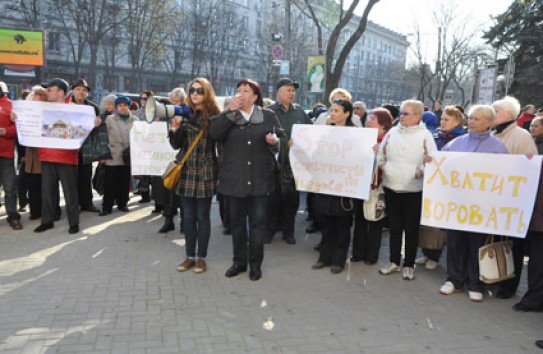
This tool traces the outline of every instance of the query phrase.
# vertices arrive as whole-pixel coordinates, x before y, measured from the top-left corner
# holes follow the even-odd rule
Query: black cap
[[[88,93],[89,91],[90,93],[91,89],[88,84],[86,80],[82,78],[78,79],[71,87],[72,91],[75,87],[81,86],[87,89]]]
[[[63,79],[59,78],[54,78],[40,85],[45,88],[56,86],[60,89],[64,91],[66,94],[68,91],[69,84]]]
[[[289,78],[283,78],[279,80],[276,85],[276,91],[280,89],[283,86],[290,85],[294,86],[295,90],[299,88],[299,84],[291,79]]]

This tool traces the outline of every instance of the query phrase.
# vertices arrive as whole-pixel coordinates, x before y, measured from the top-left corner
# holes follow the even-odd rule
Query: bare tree
[[[325,89],[322,97],[324,99],[329,96],[330,92],[337,87],[340,81],[345,63],[353,47],[365,31],[369,14],[374,6],[380,0],[369,0],[364,8],[363,14],[358,18],[354,18],[354,10],[359,6],[360,0],[353,0],[347,8],[345,0],[340,0],[338,5],[339,7],[339,12],[329,36],[325,53],[326,57],[325,76]],[[317,7],[310,1],[304,1],[304,5],[314,22],[315,22],[318,32],[320,27],[325,19],[321,20],[321,17],[310,15],[317,12]],[[356,29],[351,33],[344,37],[347,26],[354,22],[358,23]]]

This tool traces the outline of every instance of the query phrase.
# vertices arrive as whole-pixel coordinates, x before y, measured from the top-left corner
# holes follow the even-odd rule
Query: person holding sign
[[[185,245],[186,257],[178,267],[178,271],[183,272],[193,268],[194,273],[203,273],[208,269],[205,261],[211,230],[210,214],[212,198],[216,191],[218,172],[218,165],[216,153],[216,145],[209,132],[211,117],[218,114],[221,110],[210,81],[202,77],[192,80],[189,84],[189,98],[187,104],[190,109],[190,116],[181,120],[173,119],[169,134],[169,140],[172,148],[180,150],[177,156],[177,162],[193,147],[182,169],[176,192],[181,198],[186,246]]]
[[[494,136],[505,144],[509,154],[533,155],[537,155],[537,148],[532,138],[528,132],[516,124],[516,117],[519,115],[521,108],[520,104],[515,97],[507,96],[500,100],[493,102],[492,106],[496,113],[496,118],[494,124]],[[508,299],[515,295],[517,289],[519,284],[522,272],[523,262],[527,244],[525,239],[516,238],[510,239],[513,243],[513,251],[515,271],[515,277],[507,280],[500,283],[495,297],[502,299]]]
[[[479,278],[479,249],[484,243],[487,235],[473,232],[454,230],[447,230],[447,280],[440,289],[440,294],[449,295],[461,290],[466,286],[468,290],[469,299],[474,302],[482,302],[484,285]],[[505,145],[489,133],[495,118],[495,112],[492,107],[484,105],[476,105],[471,108],[468,114],[468,133],[453,140],[443,147],[442,151],[467,152],[490,153],[507,153]]]
[[[221,171],[218,191],[228,198],[228,210],[233,241],[233,264],[225,273],[225,277],[233,277],[247,270],[247,262],[250,268],[249,278],[255,282],[262,277],[261,267],[264,254],[264,240],[267,233],[269,195],[274,192],[276,185],[276,164],[275,155],[279,150],[281,144],[286,143],[286,135],[273,111],[263,108],[262,92],[258,83],[250,79],[241,79],[237,85],[237,94],[231,101],[226,111],[214,118],[210,130],[211,137],[223,145]]]
[[[352,225],[354,207],[354,203],[353,199],[344,197],[317,193],[315,195],[314,205],[322,232],[321,246],[319,249],[319,257],[316,263],[312,265],[312,269],[320,269],[331,265],[331,274],[340,274],[344,268],[347,256],[350,240],[350,229]],[[342,127],[352,127],[356,126],[352,123],[353,109],[351,102],[344,100],[335,100],[330,109],[330,113],[331,125]]]
[[[400,271],[402,236],[405,231],[405,256],[403,266],[403,279],[410,280],[415,279],[414,270],[415,259],[418,247],[418,236],[421,212],[424,160],[429,155],[437,149],[432,135],[422,121],[424,106],[422,102],[415,100],[403,101],[400,108],[400,124],[390,130],[379,147],[377,161],[383,173],[383,184],[390,231],[390,263],[378,271],[385,276]]]
[[[461,135],[465,134],[464,123],[464,115],[456,106],[446,106],[442,113],[440,123],[440,127],[434,135],[434,137],[438,150],[441,150],[447,143]],[[416,265],[424,265],[427,270],[436,270],[442,253],[442,249],[429,249],[423,248],[422,252],[424,256],[416,260]]]

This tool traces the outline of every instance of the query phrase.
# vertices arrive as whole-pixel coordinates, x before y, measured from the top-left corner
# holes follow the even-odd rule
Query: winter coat
[[[123,158],[123,151],[130,146],[130,130],[136,117],[130,114],[129,118],[126,120],[121,119],[118,113],[113,114],[115,115],[111,115],[106,118],[106,124],[108,133],[109,145],[111,151],[112,159],[106,160],[105,164],[108,166],[121,166],[125,165]]]
[[[434,134],[434,139],[436,143],[436,147],[440,152],[444,146],[450,141],[458,137],[459,136],[464,135],[466,132],[462,126],[459,126],[449,132],[444,132],[440,130],[437,130]]]
[[[543,163],[542,166],[542,170],[540,174],[540,178],[534,207],[532,217],[529,228],[531,230],[539,232],[543,232]],[[543,155],[543,137],[539,137],[535,141],[540,155]]]
[[[12,159],[14,159],[15,144],[16,140],[16,128],[15,123],[11,121],[10,116],[12,109],[12,102],[6,96],[0,97],[0,128],[6,129],[6,133],[4,136],[0,136],[0,157],[6,157]]]
[[[216,150],[216,145],[207,131],[201,138],[183,166],[178,186],[176,189],[177,194],[183,197],[202,198],[207,198],[211,197],[215,194],[218,175],[218,166]],[[191,112],[191,116],[187,119],[183,121],[179,128],[174,131],[170,130],[169,135],[170,144],[174,150],[180,149],[176,161],[180,161],[190,147],[200,131],[201,110],[195,112]]]
[[[287,143],[286,136],[274,112],[255,105],[253,112],[248,122],[243,117],[240,112],[227,111],[213,118],[209,133],[213,139],[222,143],[222,160],[218,191],[223,195],[241,198],[249,196],[262,196],[275,192],[277,164],[274,154],[278,152],[279,145]],[[280,140],[277,146],[271,146],[265,141],[265,136],[274,131]]]
[[[417,177],[417,170],[424,168],[423,159],[425,153],[430,154],[437,150],[435,142],[432,135],[428,130],[423,122],[415,126],[405,127],[401,125],[394,127],[388,132],[384,140],[380,144],[377,158],[378,164],[383,172],[383,179],[382,186],[397,192],[418,192],[422,191],[423,183],[423,178]]]
[[[507,150],[504,144],[496,138],[490,134],[490,131],[479,133],[470,132],[453,140],[444,146],[441,151],[464,152],[493,153],[500,153],[507,154]]]
[[[505,123],[500,124],[507,126],[502,130],[500,130],[493,132],[493,135],[505,144],[507,151],[511,154],[528,154],[537,155],[537,148],[529,132],[519,127],[515,123],[515,121],[511,121],[508,125]]]

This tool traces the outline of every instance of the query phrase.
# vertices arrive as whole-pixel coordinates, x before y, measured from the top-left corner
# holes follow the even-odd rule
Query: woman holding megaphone
[[[218,169],[215,143],[209,136],[210,117],[220,113],[220,108],[213,89],[209,81],[204,78],[196,78],[189,83],[189,98],[187,104],[190,109],[189,117],[182,119],[178,124],[172,123],[169,134],[170,145],[175,149],[179,149],[177,161],[181,160],[186,153],[188,156],[181,171],[181,176],[175,192],[181,197],[181,204],[183,211],[183,223],[186,243],[185,247],[186,257],[176,270],[183,272],[193,268],[195,273],[202,273],[208,269],[205,261],[211,231],[210,218],[211,201],[216,189]]]

